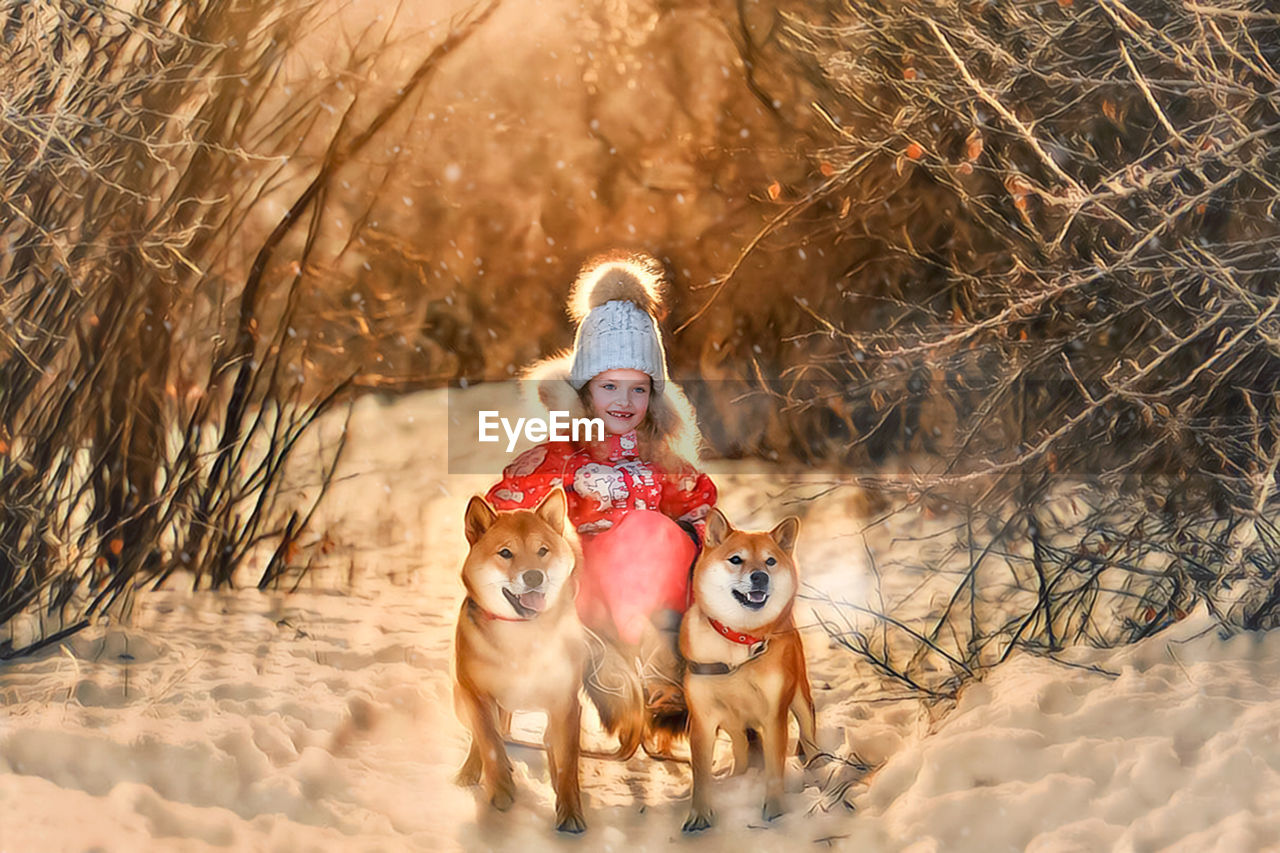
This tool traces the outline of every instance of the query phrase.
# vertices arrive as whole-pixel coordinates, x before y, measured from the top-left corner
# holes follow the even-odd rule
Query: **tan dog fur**
[[[499,810],[509,809],[514,797],[512,770],[503,742],[513,710],[538,710],[547,712],[545,743],[556,800],[556,827],[560,831],[577,833],[585,829],[579,789],[580,715],[579,688],[585,685],[607,728],[618,732],[621,744],[618,754],[624,758],[635,751],[643,729],[639,681],[616,653],[599,641],[590,648],[575,608],[576,570],[581,555],[575,539],[565,534],[566,498],[558,486],[535,509],[497,513],[481,496],[472,497],[465,515],[466,536],[471,546],[461,574],[467,593],[459,615],[456,635],[455,702],[460,718],[470,727],[473,745],[457,779],[460,785],[483,783],[492,805]],[[533,610],[523,607],[526,602],[543,605]]]
[[[745,772],[748,756],[748,729],[758,733],[763,753],[766,794],[762,815],[769,821],[782,814],[783,779],[788,733],[788,712],[797,717],[802,751],[810,755],[816,754],[814,708],[801,639],[792,618],[794,599],[799,583],[793,552],[800,521],[789,517],[767,533],[735,530],[717,509],[708,515],[704,547],[693,571],[694,603],[681,622],[680,651],[689,665],[725,663],[732,671],[724,674],[698,674],[686,670],[684,688],[690,718],[689,733],[693,779],[691,811],[683,826],[684,832],[695,832],[711,826],[713,814],[708,795],[717,730],[723,730],[732,739],[735,775]],[[709,621],[713,618],[736,632],[767,639],[764,651],[753,658],[752,648],[725,637]],[[767,600],[756,609],[744,593],[752,588],[751,575],[758,572],[768,573]]]

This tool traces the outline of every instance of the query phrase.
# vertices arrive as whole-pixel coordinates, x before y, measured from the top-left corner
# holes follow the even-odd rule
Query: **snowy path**
[[[1280,847],[1280,636],[1238,637],[1223,643],[1196,613],[1166,634],[1120,653],[1079,656],[1120,673],[1118,679],[1021,656],[964,690],[955,709],[935,722],[914,702],[869,701],[883,692],[874,675],[815,629],[805,634],[822,740],[831,749],[848,744],[883,767],[852,795],[858,812],[805,815],[818,793],[812,788],[790,794],[790,814],[766,829],[757,818],[762,783],[756,773],[717,784],[718,828],[694,840],[679,837],[688,791],[688,768],[638,759],[623,765],[586,759],[581,767],[589,833],[582,839],[559,839],[551,829],[552,797],[541,755],[514,749],[518,801],[510,814],[492,814],[473,791],[452,786],[468,740],[453,713],[449,669],[463,542],[457,525],[466,499],[489,478],[444,471],[444,398],[428,392],[384,408],[370,398],[359,405],[347,470],[362,474],[344,482],[316,532],[328,530],[338,545],[327,558],[333,575],[354,580],[352,596],[310,587],[290,595],[157,593],[143,600],[129,629],[92,628],[44,655],[0,669],[0,850],[252,850],[649,849],[678,844],[689,849],[1028,850],[1259,850]],[[810,584],[839,596],[867,594],[856,521],[838,498],[813,506],[801,536],[801,565]],[[770,524],[794,508],[778,506],[776,481],[744,470],[721,483],[728,515],[747,526]],[[516,723],[532,732],[539,721],[522,716]],[[793,763],[789,778],[797,789],[802,773]]]

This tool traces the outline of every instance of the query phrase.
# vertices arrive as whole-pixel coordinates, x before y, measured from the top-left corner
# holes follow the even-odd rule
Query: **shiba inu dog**
[[[783,778],[788,734],[788,712],[798,719],[802,754],[815,755],[815,714],[802,643],[791,614],[799,582],[793,552],[800,520],[790,516],[767,533],[735,530],[719,510],[712,510],[707,519],[704,548],[692,572],[693,604],[682,619],[679,645],[685,661],[684,690],[689,713],[689,735],[693,781],[691,811],[682,828],[687,833],[709,828],[713,815],[708,796],[717,730],[724,730],[732,740],[735,776],[745,771],[748,757],[748,729],[757,734],[763,751],[766,788],[763,817],[770,821],[782,813]]]
[[[557,486],[532,510],[495,511],[481,496],[472,497],[465,514],[465,534],[471,547],[461,573],[467,593],[459,615],[456,635],[455,702],[460,717],[472,732],[471,750],[458,776],[458,784],[471,785],[482,780],[491,804],[500,811],[509,808],[514,798],[513,772],[503,743],[513,710],[539,710],[547,712],[545,744],[556,801],[556,829],[577,834],[585,829],[579,789],[580,715],[579,688],[585,686],[606,728],[619,736],[618,758],[629,757],[638,747],[644,727],[639,679],[609,644],[591,642],[577,615],[574,598],[580,551],[576,541],[565,533],[566,496]]]

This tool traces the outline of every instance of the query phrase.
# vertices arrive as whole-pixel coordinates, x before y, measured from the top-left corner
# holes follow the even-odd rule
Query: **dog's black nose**
[[[750,573],[750,580],[753,588],[759,589],[768,587],[770,575],[764,571],[757,570]]]
[[[542,571],[538,570],[528,570],[522,573],[521,577],[526,587],[531,589],[539,586],[543,583],[544,575]]]

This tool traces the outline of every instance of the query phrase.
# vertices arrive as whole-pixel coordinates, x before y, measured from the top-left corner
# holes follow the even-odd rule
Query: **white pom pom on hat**
[[[568,383],[578,391],[597,374],[613,369],[636,369],[648,374],[653,379],[653,393],[661,394],[668,378],[665,355],[657,322],[662,310],[665,281],[663,266],[656,258],[642,253],[612,253],[591,258],[584,266],[571,290],[568,306],[569,315],[578,322]]]

